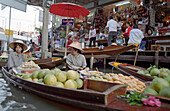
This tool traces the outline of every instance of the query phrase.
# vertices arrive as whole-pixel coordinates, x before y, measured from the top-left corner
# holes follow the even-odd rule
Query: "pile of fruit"
[[[82,88],[83,84],[83,81],[80,79],[79,74],[77,71],[69,70],[68,72],[62,71],[61,70],[57,68],[57,69],[52,70],[46,69],[41,70],[37,70],[31,74],[27,72],[27,73],[24,74],[18,73],[17,76],[31,81],[42,83],[48,85],[50,85],[60,87],[69,88],[73,89]]]
[[[143,92],[145,94],[157,95],[170,98],[170,76],[168,76],[164,78],[155,77],[152,81],[152,85],[148,87],[145,88]]]
[[[142,92],[146,86],[145,85],[143,82],[137,79],[132,76],[125,76],[121,74],[108,73],[110,74],[102,75],[97,75],[99,74],[90,77],[87,79],[97,80],[102,81],[115,83],[126,84],[128,85],[128,88],[126,89],[131,90],[137,90],[138,92]]]
[[[170,70],[166,68],[162,68],[158,69],[158,67],[154,65],[155,66],[150,66],[150,67],[146,69],[148,70],[139,70],[137,73],[149,76],[154,76],[155,77],[156,76],[162,78],[169,76],[170,76]]]
[[[95,71],[88,71],[82,70],[84,71],[79,71],[83,74],[88,75],[92,75],[96,74],[100,75],[104,75],[104,73],[103,72]]]
[[[37,65],[39,64],[36,64],[32,61],[28,62],[25,62],[20,66],[17,68],[22,70],[23,69],[39,69],[41,68]]]

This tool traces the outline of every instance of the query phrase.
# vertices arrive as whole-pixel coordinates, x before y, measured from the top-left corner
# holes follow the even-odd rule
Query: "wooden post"
[[[90,60],[90,68],[93,69],[93,65],[94,59],[93,52]]]
[[[106,58],[104,58],[104,71],[105,73],[106,65]]]
[[[48,28],[49,16],[49,12],[48,8],[44,7],[43,10],[43,22],[42,37],[42,49],[41,50],[42,58],[47,58],[48,46]]]
[[[67,56],[67,37],[69,29],[69,28],[68,24],[66,28],[66,32],[65,43],[65,56]]]
[[[157,65],[158,67],[159,63],[159,52],[158,49],[155,53],[155,65]]]

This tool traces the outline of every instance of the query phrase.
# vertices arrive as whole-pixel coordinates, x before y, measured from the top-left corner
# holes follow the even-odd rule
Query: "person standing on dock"
[[[66,30],[65,32],[64,27],[61,27],[61,31],[59,31],[60,46],[62,48],[64,48],[65,40],[66,34]]]
[[[81,48],[85,47],[85,36],[86,32],[83,25],[81,25],[81,27],[79,31],[80,36],[80,40],[79,41],[81,44]]]
[[[131,29],[130,34],[128,44],[139,44],[137,45],[141,44],[141,42],[144,37],[144,35],[142,31],[138,29],[138,25],[134,25],[132,31]]]
[[[112,43],[112,38],[114,43],[115,42],[117,41],[115,40],[117,35],[117,28],[119,28],[120,27],[118,23],[114,20],[113,19],[112,15],[111,17],[110,15],[109,20],[107,23],[106,29],[107,27],[109,30],[108,43],[108,45],[109,47]]]
[[[27,50],[28,46],[27,48],[27,45],[24,44],[23,41],[19,40],[16,41],[9,44],[9,47],[15,51],[10,53],[8,58],[7,63],[6,65],[9,71],[12,71],[13,68],[17,69],[17,67],[21,65],[25,62],[26,62],[25,56],[21,53],[23,53],[23,51]]]
[[[96,45],[96,28],[95,30],[94,26],[90,26],[89,37],[90,41],[89,46],[90,48],[93,41],[93,47],[97,46]]]
[[[82,51],[81,44],[82,43],[77,42],[73,42],[73,43],[69,45],[70,49],[71,49],[71,53],[66,57],[66,62],[69,69],[74,70],[81,70],[85,69],[87,65],[85,56],[81,54],[81,49]]]

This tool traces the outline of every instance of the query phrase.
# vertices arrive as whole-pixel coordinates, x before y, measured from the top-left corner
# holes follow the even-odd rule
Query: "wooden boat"
[[[115,63],[113,62],[109,62],[109,65],[113,66],[114,68],[118,70],[122,73],[126,75],[129,75],[134,76],[144,81],[151,81],[154,79],[152,78],[154,77],[145,75],[139,74],[136,72],[139,70],[146,70],[146,69],[141,67],[128,64],[124,63],[123,64],[119,64],[118,67],[117,67],[113,65]]]
[[[65,59],[58,60],[56,60],[60,58],[55,57],[54,58],[50,58],[44,59],[33,60],[35,63],[39,65],[41,69],[46,69],[44,68],[51,69],[57,66],[61,65],[64,60]]]
[[[104,49],[99,49],[98,47],[83,49],[82,53],[86,58],[90,58],[92,55],[96,58],[103,58],[110,57],[115,55],[120,54],[129,50],[133,48],[134,48],[136,47],[132,45],[130,46],[125,46],[115,45],[111,45],[113,46],[104,47]],[[64,54],[65,50],[65,49],[56,48],[54,52],[60,53]],[[70,53],[71,51],[69,50],[66,52]]]
[[[102,111],[120,110],[135,111],[138,109],[146,110],[150,110],[169,111],[170,109],[168,101],[167,103],[162,102],[162,106],[161,108],[157,107],[141,106],[131,106],[125,101],[121,99],[116,98],[117,95],[120,95],[125,93],[126,91],[126,87],[128,86],[121,84],[115,84],[107,82],[104,82],[92,80],[84,80],[84,88],[75,90],[76,89],[71,89],[58,87],[46,85],[39,83],[23,79],[11,74],[12,73],[7,72],[3,66],[2,69],[2,75],[3,73],[5,79],[12,84],[17,87],[25,90],[29,92],[52,101],[68,105],[74,107],[89,110],[104,110]]]
[[[61,65],[64,60],[65,59],[57,60],[57,61],[55,60],[59,58],[55,57],[53,58],[41,59],[33,60],[35,63],[39,65],[41,69],[45,69],[46,68],[51,69],[57,66]],[[5,66],[5,64],[8,62],[0,62],[0,67]]]

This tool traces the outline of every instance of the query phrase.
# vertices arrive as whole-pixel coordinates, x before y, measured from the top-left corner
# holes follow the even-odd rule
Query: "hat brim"
[[[13,49],[14,51],[14,49],[17,44],[21,44],[23,47],[23,51],[27,50],[28,46],[27,48],[27,45],[24,44],[19,42],[13,42],[9,44],[9,47]]]
[[[28,48],[24,51],[22,52],[26,52],[29,51],[31,47],[29,46],[26,47]]]

